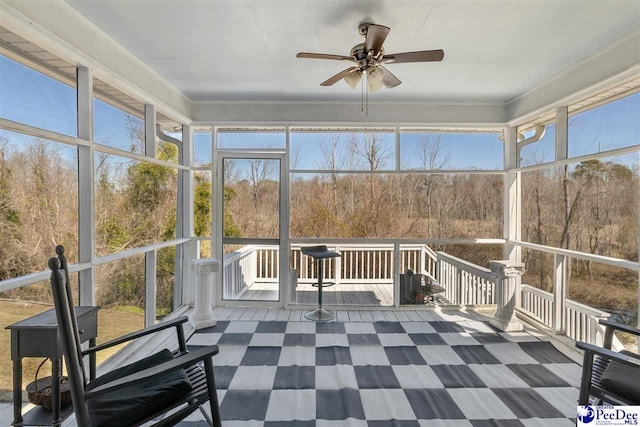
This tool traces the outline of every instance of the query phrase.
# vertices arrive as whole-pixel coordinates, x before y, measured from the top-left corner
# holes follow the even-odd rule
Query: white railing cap
[[[199,273],[208,272],[215,272],[219,270],[220,264],[219,260],[212,258],[206,258],[202,259],[193,259],[191,262],[191,266],[193,270]]]

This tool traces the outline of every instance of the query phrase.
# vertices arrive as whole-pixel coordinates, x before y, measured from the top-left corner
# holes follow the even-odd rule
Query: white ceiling
[[[387,53],[443,48],[446,53],[443,63],[409,64],[392,64],[387,67],[404,82],[393,90],[383,89],[370,96],[377,101],[433,101],[506,102],[558,75],[628,34],[640,30],[640,0],[441,0],[437,1],[353,0],[65,0],[74,8],[146,63],[193,100],[314,101],[359,101],[359,91],[354,91],[342,81],[330,88],[320,87],[319,83],[348,66],[345,62],[295,59],[298,51],[347,54],[352,46],[363,41],[356,28],[361,21],[370,21],[392,27],[384,47]]]

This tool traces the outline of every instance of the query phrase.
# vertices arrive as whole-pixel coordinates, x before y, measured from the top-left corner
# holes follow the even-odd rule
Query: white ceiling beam
[[[384,126],[423,126],[427,124],[435,126],[458,125],[468,125],[503,126],[507,119],[505,106],[500,104],[472,104],[450,103],[435,104],[427,103],[388,103],[370,104],[368,116],[361,111],[360,103],[337,102],[333,103],[275,102],[209,102],[203,101],[192,103],[192,117],[194,121],[206,123],[215,122],[220,125],[246,124],[250,123],[294,125],[312,124],[319,125],[341,124],[369,126],[373,125]]]

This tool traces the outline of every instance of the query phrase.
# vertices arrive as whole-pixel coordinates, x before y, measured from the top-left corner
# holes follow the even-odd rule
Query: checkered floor
[[[474,320],[467,321],[320,323],[305,322],[249,321],[220,322],[214,327],[198,331],[189,341],[190,348],[217,343],[221,352],[213,358],[224,427],[271,427],[278,426],[356,427],[477,426],[575,426],[576,405],[581,368],[545,341],[541,341],[527,333],[498,333],[487,323]],[[181,426],[198,424],[186,420]]]

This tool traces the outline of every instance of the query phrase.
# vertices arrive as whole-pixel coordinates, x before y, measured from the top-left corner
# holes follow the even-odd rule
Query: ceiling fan
[[[343,79],[354,89],[363,80],[363,93],[366,80],[367,93],[377,91],[383,86],[390,88],[400,85],[401,81],[387,69],[382,64],[422,62],[435,62],[442,61],[444,57],[444,50],[433,50],[386,54],[382,46],[390,30],[390,27],[369,23],[359,24],[358,31],[365,39],[364,43],[358,44],[351,49],[350,56],[301,52],[297,54],[297,58],[324,59],[346,61],[351,61],[356,64],[344,70],[321,83],[321,86],[331,86]]]

